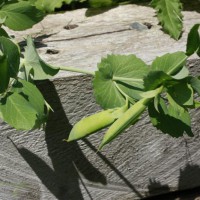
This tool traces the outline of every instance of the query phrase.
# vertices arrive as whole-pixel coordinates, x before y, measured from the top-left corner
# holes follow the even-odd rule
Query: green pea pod
[[[111,141],[130,125],[135,123],[140,115],[144,112],[146,108],[148,103],[152,98],[143,98],[137,102],[129,109],[123,114],[121,116],[118,120],[115,121],[105,134],[101,143],[99,149],[102,149],[102,147]]]
[[[77,123],[75,125],[72,129],[69,136],[68,140],[67,140],[68,142],[82,138],[91,134],[110,125],[126,111],[128,107],[127,104],[124,106],[119,108],[111,109],[99,112],[95,114],[88,117],[82,119]]]

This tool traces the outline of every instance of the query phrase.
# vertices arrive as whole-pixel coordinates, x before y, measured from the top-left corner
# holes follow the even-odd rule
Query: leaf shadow
[[[102,7],[95,8],[91,8],[89,7],[86,12],[86,14],[85,12],[86,17],[90,17],[101,14],[117,7],[121,4],[128,4],[126,3],[133,4],[142,5],[149,6],[149,0],[128,0],[130,1],[124,0],[112,0],[110,4],[111,4],[110,6]]]
[[[59,98],[55,88],[52,82],[48,81],[42,81],[43,93],[45,97],[50,104],[54,110],[54,113],[50,113],[45,132],[45,138],[47,146],[48,154],[51,160],[52,165],[52,169],[48,165],[48,164],[35,154],[24,148],[18,148],[17,146],[18,151],[25,160],[36,174],[41,181],[55,197],[59,200],[64,200],[68,199],[73,200],[82,200],[83,198],[80,187],[80,181],[88,196],[91,200],[93,199],[83,181],[81,175],[87,180],[100,183],[103,185],[107,185],[107,181],[105,175],[103,174],[90,163],[83,153],[79,146],[77,142],[65,143],[63,139],[67,138],[70,131],[72,127],[67,118],[63,109]],[[48,87],[48,91],[44,89]]]
[[[200,12],[200,1],[196,0],[189,0],[191,1],[185,0],[181,0],[181,1],[183,4],[183,11],[193,11]]]
[[[109,160],[100,152],[86,139],[83,139],[83,140],[92,151],[96,152],[96,153],[107,165],[110,168],[118,175],[116,176],[119,176],[122,181],[123,179],[123,181],[132,191],[133,192],[140,198],[144,197],[140,194],[140,193],[127,178],[123,176],[123,175]]]
[[[56,34],[57,33],[52,33],[50,34],[46,34],[40,35],[33,37],[34,41],[34,43],[35,47],[39,49],[40,48],[47,47],[48,45],[43,42],[43,39],[49,38],[50,37]],[[27,45],[26,40],[23,40],[18,43],[20,47],[22,53],[23,51],[24,53],[24,49],[26,46]]]
[[[64,110],[62,106],[61,101],[54,86],[52,82],[48,81],[44,81],[39,87],[41,90],[45,98],[52,107],[55,113],[51,113],[48,120],[45,133],[45,138],[48,150],[48,154],[51,159],[54,171],[56,176],[59,181],[59,184],[67,196],[70,200],[80,200],[84,198],[81,195],[79,179],[84,185],[84,181],[82,181],[82,177],[87,180],[105,185],[108,183],[105,176],[89,162],[80,148],[78,143],[76,141],[68,143],[62,141],[67,138],[72,127],[67,118]],[[96,151],[98,150],[86,139],[82,140],[88,148],[89,147],[110,169],[114,171],[117,175],[125,184],[129,188],[140,197],[142,196],[135,188],[113,164],[101,153]],[[87,189],[86,184],[84,187],[90,199],[92,199],[92,197]],[[79,91],[80,89],[79,87],[75,88]]]
[[[149,181],[149,185],[148,186],[149,190],[148,194],[152,196],[143,199],[147,200],[156,200],[160,199],[165,200],[173,200],[177,199],[182,200],[193,200],[200,196],[199,195],[200,187],[197,187],[197,185],[200,185],[200,167],[199,165],[187,163],[183,170],[181,168],[179,178],[177,191],[171,192],[170,190],[170,186],[166,184],[164,185],[154,179],[150,179]],[[188,187],[192,189],[187,189]],[[161,193],[163,194],[159,195],[157,195]]]

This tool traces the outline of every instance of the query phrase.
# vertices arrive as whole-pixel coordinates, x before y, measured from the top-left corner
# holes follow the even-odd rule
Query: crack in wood
[[[115,31],[111,31],[100,33],[96,33],[88,35],[86,35],[79,37],[69,38],[63,39],[65,38],[61,39],[53,40],[52,39],[48,41],[44,41],[43,43],[58,42],[67,41],[76,40],[92,37],[99,36],[103,35],[116,33],[128,31],[134,31],[129,29],[131,28],[126,28],[124,29],[120,29]],[[34,41],[37,42],[37,41],[38,40]]]

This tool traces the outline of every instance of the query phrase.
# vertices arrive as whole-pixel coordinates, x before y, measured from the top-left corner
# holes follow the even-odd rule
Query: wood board
[[[81,141],[67,144],[61,140],[67,137],[73,124],[86,115],[92,114],[101,108],[96,104],[92,92],[91,76],[76,76],[64,71],[52,80],[38,83],[39,87],[55,111],[50,117],[45,131],[17,132],[4,123],[0,125],[0,133],[2,145],[0,147],[0,168],[1,172],[0,179],[0,199],[44,200],[49,199],[68,200],[95,199],[93,200],[111,199],[120,200],[137,199],[178,190],[183,190],[200,186],[199,118],[199,110],[192,113],[195,138],[183,138],[175,139],[160,133],[151,126],[148,118],[145,114],[142,120],[119,137],[101,152],[97,152],[97,147],[104,132],[101,132]],[[85,9],[78,10],[61,14],[47,16],[42,22],[31,29],[24,32],[15,33],[16,40],[20,42],[25,34],[32,34],[35,38],[36,45],[41,56],[46,61],[59,66],[73,66],[94,71],[102,56],[113,53],[118,54],[135,54],[149,63],[157,56],[166,53],[185,49],[187,34],[192,25],[200,21],[200,14],[195,12],[184,12],[184,32],[182,38],[176,42],[161,31],[153,10],[148,7],[132,5],[118,7],[96,16],[89,18],[85,17]],[[149,22],[154,26],[150,29],[141,31],[130,29],[130,24],[136,22]],[[192,59],[189,64],[194,73],[199,73],[199,61]],[[63,28],[72,19],[73,24],[79,25],[76,29],[68,30]],[[58,50],[58,54],[47,54],[48,49]],[[25,42],[21,42],[22,47]]]

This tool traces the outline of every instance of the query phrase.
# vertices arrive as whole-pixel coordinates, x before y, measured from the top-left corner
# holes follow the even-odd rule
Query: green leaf
[[[175,75],[186,63],[187,56],[186,56],[184,52],[178,51],[179,52],[172,53],[168,53],[160,57],[157,57],[153,62],[151,66],[151,70],[156,71],[162,71],[168,74],[169,75]]]
[[[143,85],[143,80],[144,76],[148,73],[149,69],[147,65],[140,59],[133,55],[108,55],[108,57],[103,59],[98,66],[99,71],[95,72],[95,77],[93,83],[94,90],[94,94],[96,98],[97,103],[99,103],[103,109],[107,109],[111,108],[120,107],[125,104],[125,99],[128,96],[134,99],[139,99],[141,98],[140,94],[143,90],[144,86]]]
[[[187,67],[183,66],[183,68],[180,68],[182,69],[178,72],[176,72],[178,73],[171,77],[174,79],[179,80],[180,80],[185,78],[189,76],[189,71]]]
[[[12,91],[20,94],[27,98],[28,101],[37,112],[37,116],[39,120],[41,120],[43,119],[45,115],[44,113],[45,105],[45,101],[41,93],[36,86],[31,83],[24,80],[18,79],[18,83],[17,81],[13,86]]]
[[[156,9],[158,18],[160,22],[163,27],[164,31],[166,31],[172,37],[177,40],[178,40],[181,34],[183,25],[182,22],[182,17],[183,17],[181,13],[182,7],[180,0],[152,0],[151,5]]]
[[[168,114],[174,118],[181,121],[181,125],[182,123],[183,125],[180,129],[182,128],[189,136],[193,136],[193,134],[191,128],[191,121],[189,113],[186,108],[184,108],[178,104],[176,102],[173,98],[169,93],[167,93],[167,97],[169,102],[168,110]]]
[[[0,93],[1,93],[5,92],[8,86],[10,77],[9,69],[7,60],[5,55],[2,56],[1,54],[0,59]]]
[[[20,61],[20,54],[18,46],[8,38],[2,36],[1,38],[0,36],[0,49],[7,58],[8,63],[9,67],[9,72],[11,77],[16,78],[18,73]]]
[[[91,8],[98,8],[109,7],[117,5],[117,3],[112,0],[100,0],[102,1],[96,0],[89,0],[89,4]]]
[[[180,82],[172,87],[169,87],[167,91],[176,103],[182,106],[190,106],[194,104],[193,94],[193,90],[190,85],[186,82],[182,81],[183,82]]]
[[[192,77],[190,81],[190,83],[192,87],[198,94],[200,97],[200,80],[198,78],[194,77]]]
[[[0,25],[4,24],[5,20],[6,22],[6,17],[2,18],[0,18]]]
[[[2,28],[0,28],[0,36],[3,36],[7,38],[10,38],[7,32]]]
[[[5,98],[1,99],[0,104],[0,112],[2,113],[2,117],[4,121],[5,121],[13,127],[17,129],[24,130],[28,130],[38,128],[47,121],[47,112],[48,112],[45,108],[46,103],[42,95],[35,85],[32,84],[24,80],[22,80],[18,79],[18,81],[14,83],[12,88],[10,92]]]
[[[145,89],[146,91],[151,90],[153,90],[160,86],[165,84],[168,81],[173,80],[173,78],[165,73],[166,72],[160,71],[150,71],[146,77],[144,79],[144,83]]]
[[[51,66],[45,63],[39,56],[35,48],[32,38],[29,36],[27,39],[27,47],[25,48],[24,61],[25,68],[30,72],[32,68],[33,70],[33,79],[36,80],[41,80],[48,79],[57,74],[59,70],[59,69],[54,68]],[[29,76],[28,73],[27,76]]]
[[[73,1],[75,0],[50,0],[52,1],[46,0],[36,0],[35,5],[38,9],[46,12],[50,12],[49,13],[54,11],[56,8],[60,8],[62,5],[64,1],[66,3],[69,4]]]
[[[190,56],[196,52],[200,49],[200,36],[198,31],[200,26],[200,24],[195,24],[191,29],[188,35],[187,42],[186,53],[189,57]]]
[[[6,18],[4,24],[11,29],[18,31],[23,30],[30,28],[35,24],[42,20],[44,16],[43,12],[40,11],[33,6],[28,2],[26,2],[22,1],[22,2],[8,4],[3,6],[0,10],[0,18]]]
[[[33,128],[34,128],[37,118],[37,113],[36,111],[26,99],[21,95],[17,93],[13,93],[0,101],[0,110],[2,114],[3,118],[3,120],[13,127],[18,130],[30,130]]]
[[[177,52],[173,53],[168,53],[160,57],[157,57],[153,62],[151,66],[151,70],[148,74],[144,79],[144,83],[145,89],[146,91],[155,89],[161,85],[172,85],[177,82],[177,81],[185,78],[189,75],[189,71],[188,70],[185,66],[187,57],[184,52]],[[174,76],[169,76],[172,75]]]
[[[156,128],[160,130],[164,133],[166,133],[172,136],[173,137],[179,137],[186,133],[190,136],[194,136],[191,130],[191,123],[190,116],[187,110],[181,107],[176,105],[175,107],[170,104],[167,108],[167,106],[162,98],[159,98],[158,109],[158,111],[154,106],[154,102],[151,102],[148,107],[149,115],[152,123]]]

